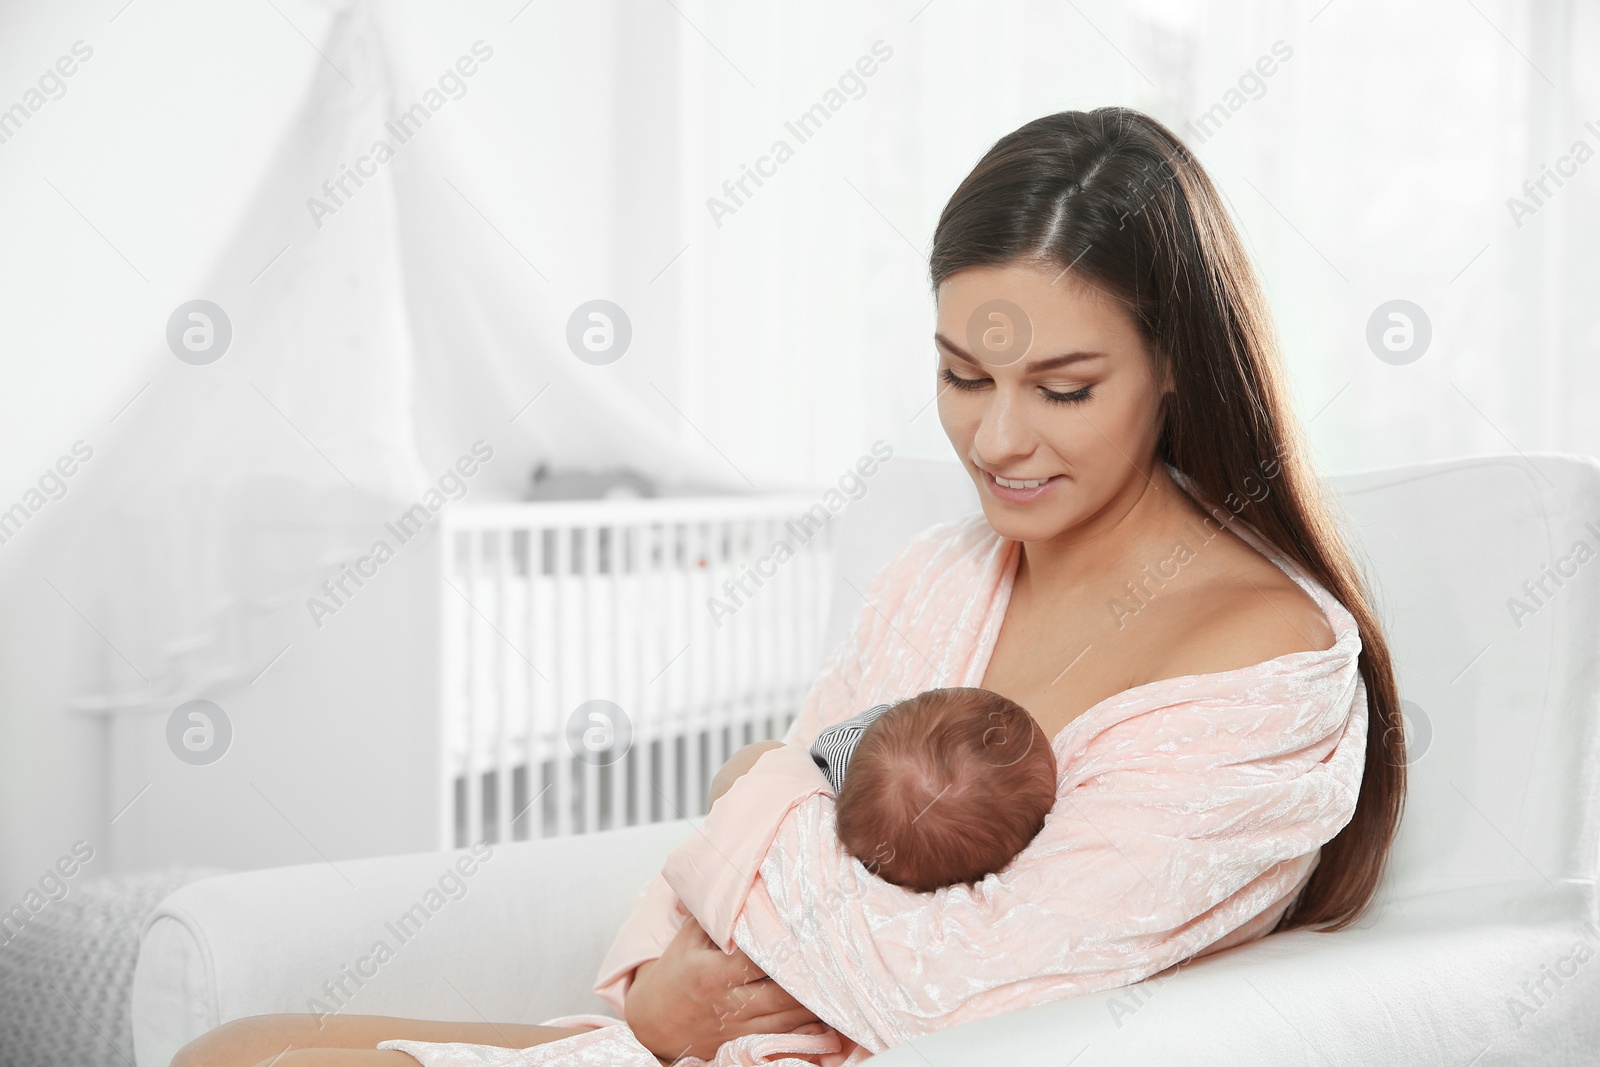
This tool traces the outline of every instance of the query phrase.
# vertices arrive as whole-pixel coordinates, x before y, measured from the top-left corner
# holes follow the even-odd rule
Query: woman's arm
[[[784,743],[780,740],[767,740],[753,743],[743,747],[735,752],[712,779],[708,804],[713,804],[728,791],[732,784],[750,770],[761,755],[768,751],[782,747]]]
[[[663,872],[715,943],[738,948],[833,1027],[873,1052],[954,1023],[1135,982],[1220,944],[1269,929],[1313,868],[1320,848],[1350,820],[1359,784],[1366,733],[1366,695],[1353,661],[1331,667],[1309,698],[1306,677],[1256,678],[1247,692],[1226,675],[1187,683],[1180,698],[1156,707],[1136,700],[1097,712],[1095,733],[1077,733],[1062,760],[1061,795],[1038,837],[1010,867],[977,883],[921,895],[875,878],[837,845],[832,798],[794,771],[790,804],[739,797],[746,790],[772,789],[782,776],[769,771],[737,781],[721,823],[715,810],[700,834],[671,855]],[[752,872],[728,872],[727,859],[753,838],[764,843]]]
[[[816,1021],[816,1016],[804,1008],[737,949],[726,952],[712,944],[697,921],[690,917],[659,873],[646,885],[602,965],[595,989],[630,1025],[639,1040],[659,1056],[681,1055],[684,1050],[711,1049],[701,1057],[709,1059],[719,1043],[747,1033],[789,1032]],[[711,799],[713,803],[767,751],[783,747],[780,741],[763,741],[737,750],[713,780]]]
[[[645,885],[603,960],[593,991],[610,1005],[614,1014],[619,1017],[624,1015],[626,997],[640,965],[661,956],[672,942],[688,915],[673,890],[658,873]]]
[[[602,963],[594,990],[620,1017],[624,1012],[626,997],[641,965],[660,956],[672,942],[688,915],[672,889],[658,873],[644,887]],[[710,799],[713,803],[768,750],[783,746],[780,741],[763,741],[746,746],[735,753],[713,779]]]
[[[826,725],[861,709],[850,710],[863,668],[862,649],[882,646],[888,619],[906,593],[905,585],[895,579],[895,573],[916,573],[924,568],[943,525],[936,525],[910,541],[892,562],[874,577],[852,632],[831,654],[782,741],[787,744],[808,746]],[[674,942],[688,915],[673,888],[658,874],[648,883],[603,963],[595,989],[621,1016],[636,1010],[648,1031],[653,1012],[670,1019],[674,1011],[671,998],[682,988],[664,981],[676,968],[653,975],[658,981],[646,984],[642,1001],[631,1003],[632,984],[650,975],[649,961],[675,953],[688,953],[688,945]],[[766,781],[766,775],[719,774],[713,785],[714,799],[735,788],[784,791],[785,786]],[[714,805],[709,819],[721,820],[739,810],[747,801]],[[726,953],[738,951],[726,934],[715,942]],[[740,753],[770,760],[779,757],[750,747]],[[747,864],[751,878],[765,848],[765,842]],[[816,782],[826,789],[826,780],[806,756]],[[725,878],[730,865],[725,858],[716,858],[719,873]],[[780,1011],[769,1002],[762,1002],[754,1010]],[[790,1006],[799,1006],[786,992]]]

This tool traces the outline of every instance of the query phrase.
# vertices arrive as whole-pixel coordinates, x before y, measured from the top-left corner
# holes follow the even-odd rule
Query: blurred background
[[[627,3],[114,0],[0,7],[0,435],[0,909],[28,908],[63,856],[83,861],[74,879],[190,876],[585,830],[700,811],[705,776],[730,746],[781,731],[830,645],[826,521],[870,489],[873,463],[952,456],[933,411],[933,311],[925,258],[943,201],[995,139],[1041,114],[1120,103],[1147,111],[1185,138],[1224,193],[1263,274],[1315,464],[1326,473],[1506,450],[1600,453],[1600,272],[1593,251],[1600,197],[1600,9],[1573,1],[1046,2],[741,5],[680,0]]]

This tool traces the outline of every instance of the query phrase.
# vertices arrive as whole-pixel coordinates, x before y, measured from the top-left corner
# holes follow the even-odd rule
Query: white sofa
[[[1365,554],[1413,720],[1411,788],[1400,839],[1377,912],[1351,931],[1274,935],[1115,993],[1089,995],[936,1033],[876,1057],[886,1066],[988,1064],[1571,1064],[1600,1062],[1600,920],[1595,907],[1600,752],[1600,462],[1572,456],[1489,456],[1333,477],[1356,547]],[[135,1047],[140,1067],[162,1066],[185,1041],[226,1020],[261,1012],[303,1011],[332,984],[353,1013],[532,1023],[560,1013],[604,1010],[588,990],[601,956],[639,889],[692,824],[679,822],[583,837],[498,846],[442,905],[386,962],[367,958],[374,942],[443,879],[460,854],[422,854],[259,871],[196,882],[170,896],[146,923],[133,993]],[[907,536],[931,522],[976,506],[970,485],[956,464],[894,459],[870,481],[867,494],[837,520],[838,587],[828,638],[835,642],[860,602],[843,580],[861,588]],[[1536,605],[1524,589],[1549,567],[1570,573]],[[1510,597],[1535,610],[1516,619]]]

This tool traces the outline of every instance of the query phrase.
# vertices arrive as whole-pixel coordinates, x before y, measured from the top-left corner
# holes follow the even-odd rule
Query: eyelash
[[[1071,393],[1061,393],[1040,387],[1046,402],[1062,404],[1066,403],[1075,404],[1090,400],[1093,395],[1091,386]],[[959,390],[971,390],[979,388],[984,379],[965,379],[955,375],[948,367],[941,370],[941,377],[946,383]]]

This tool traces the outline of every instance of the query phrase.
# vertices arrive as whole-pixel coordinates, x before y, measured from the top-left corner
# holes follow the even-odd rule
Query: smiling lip
[[[1030,489],[1019,489],[1000,485],[993,474],[980,468],[984,478],[985,485],[991,495],[1002,501],[1021,504],[1035,501],[1049,491],[1063,476],[1057,475],[1044,480],[1042,484]],[[1012,481],[1033,480],[1035,479],[1007,479]]]

